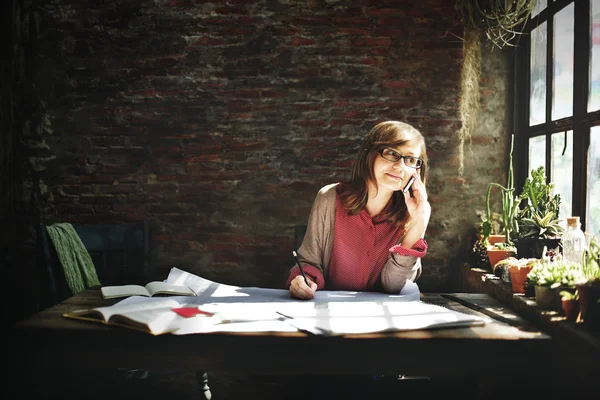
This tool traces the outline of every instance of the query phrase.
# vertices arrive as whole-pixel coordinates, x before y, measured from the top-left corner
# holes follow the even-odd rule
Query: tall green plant
[[[492,187],[496,187],[501,190],[502,208],[502,212],[503,232],[505,236],[505,244],[513,245],[512,239],[518,231],[517,219],[516,218],[519,212],[520,198],[514,195],[514,183],[513,160],[514,135],[511,135],[511,143],[509,157],[509,169],[506,187],[500,184],[493,182],[489,184],[486,197],[486,219],[483,223],[482,228],[482,241],[487,247],[489,235],[492,233],[492,216],[490,203]]]
[[[551,182],[547,183],[543,165],[536,169],[532,169],[529,176],[525,181],[519,201],[525,202],[525,206],[519,212],[516,219],[518,226],[518,238],[545,238],[556,237],[560,235],[564,232],[564,228],[560,225],[559,216],[561,198],[559,194],[553,194],[555,185]]]
[[[558,219],[560,208],[560,203],[561,199],[559,194],[553,194],[555,185],[551,182],[547,184],[544,167],[542,165],[536,169],[532,169],[529,176],[525,181],[521,195],[521,200],[525,200],[526,204],[520,214],[521,216],[532,219],[534,215],[543,216],[551,211],[553,219]]]

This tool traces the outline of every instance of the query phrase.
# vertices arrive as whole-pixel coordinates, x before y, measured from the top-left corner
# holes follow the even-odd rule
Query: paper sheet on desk
[[[218,283],[173,267],[165,281],[170,283],[188,286],[197,293],[197,298],[221,302],[233,302],[237,303],[241,301],[262,302],[298,302],[298,300],[291,298],[288,290],[252,287],[241,287]],[[338,291],[317,291],[313,303],[327,303],[335,301],[346,301],[350,299],[364,301],[376,301],[384,299],[394,299],[394,301],[414,301],[420,299],[420,292],[417,284],[409,280],[398,295],[370,292]]]
[[[290,317],[288,323],[302,330],[313,331],[319,331],[325,335],[359,334],[427,329],[484,325],[487,319],[467,314],[460,313],[440,306],[419,301],[399,302],[352,302],[338,302],[316,306],[311,309],[307,307],[287,307],[282,313]]]
[[[398,295],[369,292],[329,291],[318,291],[312,301],[302,301],[291,298],[288,290],[250,287],[240,287],[222,284],[173,268],[167,278],[168,282],[186,284],[199,294],[194,298],[186,297],[184,301],[221,314],[239,322],[229,324],[209,325],[207,321],[195,320],[183,322],[180,330],[173,334],[185,334],[207,332],[260,331],[288,331],[291,327],[317,334],[329,335],[378,332],[483,325],[487,319],[458,312],[439,306],[421,302],[419,289],[416,283],[409,281]],[[289,318],[281,318],[281,314]]]
[[[198,333],[225,332],[295,332],[299,329],[286,322],[287,318],[276,312],[277,304],[262,303],[257,306],[253,303],[208,303],[200,299],[188,296],[173,296],[166,298],[151,298],[140,296],[132,296],[113,305],[118,307],[137,305],[138,307],[142,304],[147,313],[154,311],[154,313],[160,312],[164,314],[164,318],[170,318],[170,333],[177,335],[182,335]],[[183,308],[199,308],[205,312],[214,313],[210,318],[202,315],[185,318],[172,311],[172,307]],[[168,303],[168,307],[164,306]]]

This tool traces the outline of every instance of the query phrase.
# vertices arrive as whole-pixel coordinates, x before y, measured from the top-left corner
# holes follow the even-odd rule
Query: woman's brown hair
[[[363,141],[352,169],[351,181],[340,186],[340,195],[342,203],[347,210],[349,215],[356,215],[365,208],[368,198],[368,182],[376,183],[376,179],[373,174],[373,168],[375,160],[379,155],[379,151],[385,148],[393,148],[401,146],[413,146],[418,145],[420,149],[419,158],[424,161],[419,171],[422,181],[425,185],[428,165],[425,140],[422,134],[412,126],[406,123],[398,121],[385,121],[374,126]],[[402,191],[396,191],[392,196],[391,207],[387,207],[381,215],[386,220],[398,226],[405,227],[409,220],[409,216]]]

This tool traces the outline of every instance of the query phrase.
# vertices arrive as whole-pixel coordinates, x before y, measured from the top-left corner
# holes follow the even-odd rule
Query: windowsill
[[[489,271],[477,268],[473,268],[467,263],[461,263],[460,268],[461,290],[469,292],[487,293],[497,299],[533,324],[539,329],[549,334],[556,342],[558,349],[563,357],[566,357],[568,361],[585,362],[588,367],[595,369],[600,368],[600,331],[588,329],[585,324],[569,321],[557,311],[550,311],[539,308],[536,303],[535,298],[512,292],[510,283],[504,282]]]

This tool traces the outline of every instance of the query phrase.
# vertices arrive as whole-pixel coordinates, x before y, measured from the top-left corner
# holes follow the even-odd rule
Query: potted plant
[[[578,293],[576,289],[574,293],[566,290],[560,291],[561,305],[563,312],[567,321],[576,321],[580,310]]]
[[[492,271],[497,263],[502,260],[511,257],[517,257],[516,248],[512,245],[508,243],[504,242],[498,242],[493,244],[489,244],[487,247],[487,254]]]
[[[519,209],[519,203],[518,198],[514,196],[514,179],[513,172],[512,159],[514,140],[514,135],[512,135],[509,157],[509,169],[506,187],[498,183],[493,182],[489,183],[486,198],[486,217],[482,224],[482,234],[479,247],[485,247],[492,271],[496,263],[501,260],[510,257],[515,257],[517,253],[511,239],[513,233],[517,228],[516,219]],[[491,198],[491,191],[495,187],[501,190],[502,210],[501,214],[502,226],[502,232],[504,235],[504,242],[500,242],[492,244],[488,241],[492,231],[492,215],[490,202]]]
[[[560,294],[561,290],[566,291],[574,291],[576,284],[583,282],[584,279],[580,265],[576,263],[562,259],[560,256],[553,260],[544,255],[529,273],[528,278],[529,282],[534,286],[536,303],[541,308],[553,310],[558,310],[561,306],[561,298]]]
[[[495,211],[491,213],[491,232],[488,236],[488,243],[493,244],[505,241],[505,236],[503,233],[502,214]],[[487,219],[487,215],[485,211],[481,210],[477,210],[476,213],[480,219],[480,221],[474,225],[478,235],[478,239],[481,239],[483,236],[483,224]]]
[[[530,172],[530,176],[526,180],[521,194],[518,201],[521,205],[525,201],[525,206],[519,211],[516,217],[517,228],[515,232],[514,244],[520,257],[535,258],[541,258],[546,254],[542,253],[543,248],[554,249],[560,248],[561,239],[564,229],[558,218],[560,206],[560,194],[553,194],[554,184],[546,182],[544,167],[540,167]]]
[[[521,258],[509,264],[508,269],[510,275],[511,287],[512,291],[515,293],[525,294],[525,285],[527,280],[530,273],[540,260],[536,259],[529,259]]]
[[[579,296],[581,319],[588,325],[600,327],[600,245],[596,237],[591,237],[588,247],[584,252],[582,267],[582,271],[585,281],[576,285]]]

